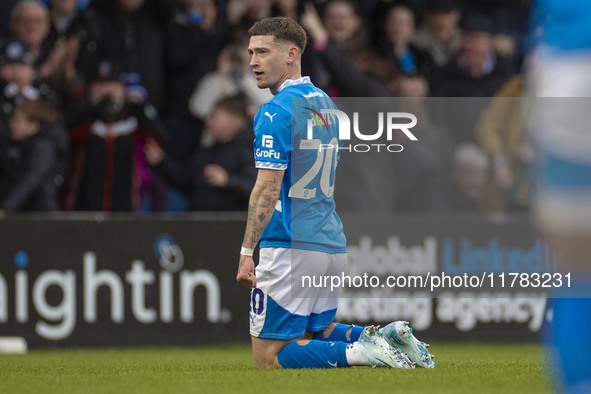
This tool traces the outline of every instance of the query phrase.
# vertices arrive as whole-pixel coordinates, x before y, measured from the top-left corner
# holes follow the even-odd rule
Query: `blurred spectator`
[[[162,113],[164,108],[166,83],[166,31],[172,17],[173,3],[169,0],[94,0],[89,5],[87,11],[93,13],[97,26],[98,56],[102,59],[116,59],[120,62],[125,73],[135,73],[139,76],[142,86],[146,89],[150,102]]]
[[[330,96],[343,96],[378,97],[391,96],[392,94],[384,84],[371,77],[364,73],[344,50],[339,49],[338,43],[332,40],[328,32],[315,9],[311,4],[306,4],[305,11],[301,18],[301,23],[308,31],[311,44],[311,49],[321,63],[324,72],[328,72],[332,81],[328,86],[323,86],[323,88]],[[378,68],[376,63],[373,68]],[[375,59],[378,64],[379,59]],[[381,65],[385,65],[382,60]],[[312,76],[316,82],[315,76]]]
[[[64,61],[59,68],[63,71],[58,77],[52,86],[60,83],[65,84],[72,84],[74,80],[73,74],[76,70],[82,77],[90,74],[98,61],[97,44],[96,37],[98,33],[98,28],[91,12],[84,12],[81,10],[80,0],[50,0],[49,5],[50,21],[51,25],[49,33],[45,43],[48,48],[57,48],[68,47],[68,52]],[[71,60],[74,60],[75,69],[72,68]],[[58,78],[65,76],[65,82]]]
[[[323,10],[322,17],[329,38],[337,44],[338,48],[349,55],[354,55],[367,47],[367,36],[359,10],[356,3],[350,0],[330,0],[325,3]]]
[[[347,0],[330,0],[324,6],[321,19],[314,5],[310,3],[304,3],[304,11],[301,16],[301,23],[308,31],[312,50],[304,51],[302,59],[302,68],[306,74],[310,75],[315,84],[328,93],[330,97],[341,96],[371,96],[372,87],[364,89],[365,85],[363,81],[349,83],[347,79],[343,78],[344,73],[351,72],[359,75],[359,70],[364,72],[376,67],[377,61],[382,65],[386,65],[384,61],[378,58],[370,51],[364,25],[355,2]],[[384,92],[380,95],[389,94]]]
[[[398,73],[410,75],[419,74],[424,76],[428,76],[433,66],[433,61],[430,54],[420,49],[410,41],[415,32],[415,16],[412,10],[406,6],[401,4],[397,4],[387,9],[385,16],[383,29],[384,35],[379,42],[380,52],[385,58],[392,62]]]
[[[432,121],[424,100],[428,93],[428,86],[426,80],[418,75],[411,76],[400,74],[390,82],[390,89],[403,99],[371,101],[372,110],[385,112],[393,110],[414,113],[421,121],[413,129],[420,141],[410,141],[401,133],[393,133],[392,143],[402,145],[404,150],[400,153],[387,153],[379,150],[360,154],[343,150],[339,163],[340,191],[335,197],[340,210],[351,212],[391,213],[396,211],[403,212],[443,211],[449,208],[450,187],[449,182],[449,159],[451,147],[448,134],[441,127]]]
[[[33,100],[42,96],[57,108],[58,104],[55,95],[48,86],[40,82],[36,77],[36,73],[33,65],[34,59],[27,45],[19,40],[11,39],[2,44],[0,56],[0,77],[3,90],[2,95],[3,101],[7,101],[13,103],[26,98]],[[12,108],[3,105],[3,112],[9,114]]]
[[[79,41],[76,37],[53,41],[49,39],[51,24],[50,14],[46,6],[40,0],[20,0],[12,10],[10,23],[12,35],[27,44],[30,52],[33,56],[38,78],[59,94],[60,106],[64,106],[70,97],[76,75],[75,62],[77,58],[79,49]]]
[[[69,144],[66,132],[62,123],[62,113],[58,111],[59,107],[55,94],[49,87],[35,78],[36,73],[33,67],[33,57],[28,51],[27,45],[18,40],[10,39],[5,42],[0,51],[0,121],[7,122],[12,115],[15,105],[27,100],[34,101],[42,98],[52,109],[58,113],[58,120],[54,126],[46,129],[46,133],[52,140],[56,150],[58,174],[55,180],[58,186],[62,185],[68,166]]]
[[[226,7],[226,15],[228,23],[238,29],[247,30],[256,22],[261,19],[272,16],[272,0],[229,0]]]
[[[8,130],[4,129],[0,131],[0,209],[6,211],[39,211],[58,210],[59,206],[58,189],[55,182],[57,160],[56,151],[52,140],[45,131],[57,121],[57,114],[42,100],[28,101],[17,103],[12,113],[8,125]]]
[[[412,42],[419,48],[429,53],[437,66],[442,66],[449,62],[452,56],[459,50],[461,41],[461,32],[458,26],[461,17],[460,8],[456,0],[427,0],[424,10],[424,15],[425,23],[417,31],[413,38]]]
[[[490,165],[488,158],[477,145],[470,143],[464,143],[457,146],[454,153],[452,170],[451,174],[453,189],[452,206],[455,211],[475,212],[480,210],[481,201],[484,195],[485,187],[486,182]]]
[[[164,144],[166,132],[159,122],[156,110],[151,106],[130,101],[125,84],[121,80],[120,67],[114,62],[104,61],[99,63],[96,74],[90,78],[87,98],[82,104],[86,104],[86,111],[80,110],[81,124],[71,132],[73,155],[72,169],[68,182],[64,205],[66,209],[101,211],[139,211],[141,207],[141,200],[148,195],[152,198],[152,211],[164,210],[165,190],[161,181],[148,170],[143,153],[143,146],[148,139],[155,138]]]
[[[298,0],[275,0],[272,8],[272,12],[275,12],[279,16],[289,17],[298,20]]]
[[[216,8],[213,0],[178,0],[172,22],[168,29],[167,48],[167,68],[166,101],[163,113],[163,119],[171,133],[171,141],[168,147],[169,153],[182,162],[187,163],[199,142],[203,124],[192,116],[189,109],[189,99],[198,81],[205,75],[215,69],[215,60],[228,33],[226,24],[217,15]]]
[[[209,144],[201,148],[195,153],[189,166],[184,167],[180,165],[155,142],[151,142],[146,145],[145,152],[149,163],[172,185],[189,193],[189,210],[246,210],[248,206],[248,199],[256,178],[256,170],[253,165],[252,139],[254,138],[250,129],[244,101],[238,97],[229,97],[221,100],[215,105],[213,110],[206,120],[206,136],[209,140]]]
[[[404,146],[404,151],[395,156],[396,160],[394,168],[397,198],[397,211],[404,212],[442,212],[450,210],[451,188],[449,175],[450,171],[450,161],[453,149],[450,137],[444,127],[433,120],[425,99],[428,93],[427,84],[424,78],[418,75],[410,76],[401,74],[394,80],[396,92],[401,99],[397,100],[398,110],[414,114],[420,120],[412,130],[417,137],[419,141],[410,141],[401,133],[394,134],[394,142]]]
[[[497,29],[497,33],[493,40],[493,46],[499,57],[511,67],[516,69],[520,69],[524,53],[524,38],[531,26],[528,19],[531,0],[462,0],[465,7],[469,13],[471,10],[483,13],[493,18]]]
[[[236,30],[245,32],[256,22],[264,18],[272,16],[282,16],[297,19],[298,15],[299,0],[228,0],[225,9],[226,21]]]
[[[20,39],[29,46],[29,50],[35,60],[36,65],[40,65],[47,55],[48,50],[42,46],[48,35],[50,28],[50,19],[47,7],[39,0],[20,0],[14,6],[11,11],[10,22],[10,31],[13,37]]]
[[[238,38],[236,41],[227,45],[221,52],[218,58],[216,71],[208,74],[200,80],[190,99],[189,106],[193,115],[203,120],[211,112],[216,102],[225,97],[239,94],[246,99],[248,112],[251,118],[261,105],[271,99],[272,95],[268,89],[259,89],[249,64],[250,58],[246,43]]]
[[[526,211],[531,200],[534,180],[533,168],[534,162],[534,149],[527,129],[528,125],[524,120],[523,83],[523,78],[520,74],[509,80],[498,92],[483,113],[477,126],[477,134],[480,144],[492,161],[492,173],[485,203],[488,210],[503,212]]]
[[[508,79],[513,75],[513,71],[499,61],[492,47],[492,38],[494,34],[494,22],[486,16],[479,14],[469,14],[462,21],[462,45],[459,53],[444,67],[435,69],[430,80],[432,95],[444,97],[459,97],[459,100],[444,100],[441,107],[448,107],[443,112],[440,121],[444,122],[453,134],[455,144],[466,142],[476,143],[476,127],[480,114],[488,104],[489,100]],[[485,99],[466,99],[473,97],[482,97]]]
[[[15,103],[27,99],[34,100],[40,97],[39,85],[35,78],[35,71],[33,67],[33,57],[28,51],[27,45],[18,40],[8,40],[3,44],[0,56],[0,82],[2,89],[1,94],[3,120],[7,121],[12,114]],[[46,87],[42,90],[50,91]]]
[[[462,35],[460,52],[444,67],[436,71],[432,79],[432,90],[436,96],[451,97],[490,97],[513,75],[513,71],[499,62],[492,46],[495,32],[494,21],[487,16],[480,14],[471,14],[462,19]]]

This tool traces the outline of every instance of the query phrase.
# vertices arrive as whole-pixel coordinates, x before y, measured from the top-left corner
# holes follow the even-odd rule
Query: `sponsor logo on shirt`
[[[265,148],[273,148],[273,137],[269,135],[263,135],[262,138],[262,146]]]
[[[271,158],[280,159],[280,152],[276,151],[272,149],[268,150],[262,150],[264,149],[257,148],[255,155],[258,158]]]

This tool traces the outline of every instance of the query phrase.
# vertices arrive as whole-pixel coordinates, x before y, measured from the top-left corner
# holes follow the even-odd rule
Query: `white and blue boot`
[[[414,363],[409,359],[405,353],[399,349],[393,347],[388,344],[379,328],[375,326],[367,326],[362,332],[356,344],[357,348],[368,363],[374,368],[389,368],[412,369],[415,367]]]
[[[394,348],[398,348],[407,354],[409,359],[419,367],[426,368],[435,368],[435,364],[433,361],[434,355],[431,355],[428,350],[429,344],[418,340],[413,334],[413,331],[408,322],[402,321],[397,321],[387,325],[379,330],[383,338],[388,344]]]

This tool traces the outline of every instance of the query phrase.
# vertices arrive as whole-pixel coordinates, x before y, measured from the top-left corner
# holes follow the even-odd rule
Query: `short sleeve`
[[[254,119],[254,132],[255,136],[254,147],[255,164],[256,168],[281,170],[286,170],[290,159],[291,149],[291,117],[288,111],[276,105],[267,103],[261,106]]]

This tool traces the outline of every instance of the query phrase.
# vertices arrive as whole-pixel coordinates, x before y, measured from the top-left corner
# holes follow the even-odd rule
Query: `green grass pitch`
[[[255,368],[248,345],[238,345],[194,348],[83,349],[77,350],[37,350],[25,355],[0,355],[0,393],[123,393],[217,393],[378,393],[385,392],[430,394],[435,393],[534,393],[539,394],[552,392],[543,350],[536,344],[467,344],[433,343],[430,349],[436,356],[437,367],[433,370],[405,370],[375,369],[360,367],[345,369],[313,370],[282,370],[260,371]]]

